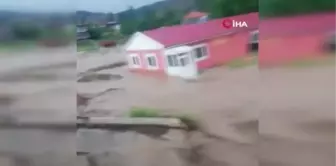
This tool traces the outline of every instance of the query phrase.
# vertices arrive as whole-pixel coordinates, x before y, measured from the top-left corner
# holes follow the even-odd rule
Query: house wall
[[[125,47],[127,54],[126,54],[128,62],[130,63],[130,55],[132,54],[136,54],[140,56],[141,66],[136,68],[132,68],[130,65],[129,67],[131,72],[146,73],[151,73],[155,74],[157,73],[161,74],[165,72],[165,63],[163,55],[164,49],[163,45],[150,38],[143,34],[139,32],[135,34],[134,34]],[[152,53],[156,55],[158,65],[159,65],[158,69],[152,69],[148,70],[148,67],[146,58],[146,54],[149,54]]]
[[[296,36],[289,36],[275,37],[267,39],[260,39],[259,58],[259,66],[263,67],[271,65],[278,65],[286,63],[291,61],[309,57],[320,56],[324,54],[323,44],[327,36],[321,33],[306,35]]]
[[[208,49],[208,55],[205,59],[197,61],[196,62],[198,70],[202,70],[224,64],[229,62],[233,60],[247,55],[248,51],[248,41],[250,36],[249,32],[244,32],[242,33],[220,37],[205,41],[191,44],[188,46],[196,47],[200,45],[206,45]],[[159,44],[145,36],[139,34],[133,41],[129,43],[127,48],[128,58],[130,54],[139,54],[141,62],[141,66],[137,68],[130,67],[130,71],[145,73],[167,73],[166,65],[166,60],[164,54],[164,48]],[[157,70],[148,70],[147,62],[146,58],[146,54],[150,53],[155,53],[158,61],[159,67]]]
[[[130,57],[131,54],[136,54],[140,56],[140,62],[141,64],[139,68],[134,68],[130,67],[130,71],[142,73],[148,73],[146,72],[157,73],[165,73],[165,62],[163,54],[163,50],[143,50],[139,51],[127,51],[128,57],[129,58],[128,61],[130,63],[129,61],[131,60]],[[155,54],[157,59],[158,67],[159,65],[158,69],[148,69],[147,59],[146,58],[146,54]]]
[[[160,50],[164,48],[164,46],[156,41],[143,34],[139,32],[136,32],[129,40],[127,44],[126,42],[125,50],[128,51],[137,51]]]
[[[239,58],[245,56],[248,52],[248,43],[249,35],[248,31],[243,33],[235,34],[233,35],[220,37],[204,42],[207,46],[208,48],[209,56],[205,59],[197,62],[197,65],[199,70],[203,70],[207,68],[210,68],[215,66],[224,64],[233,60],[234,59]],[[201,43],[196,43],[192,45],[197,45]]]

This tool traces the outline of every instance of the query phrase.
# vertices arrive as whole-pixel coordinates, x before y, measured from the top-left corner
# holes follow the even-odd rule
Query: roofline
[[[156,40],[142,32],[138,32],[140,31],[136,32],[133,34],[131,36],[124,45],[123,48],[123,49],[127,51],[132,51],[127,49],[128,48],[130,44],[134,39],[135,38],[139,35],[143,35],[147,37],[156,42],[162,46],[162,48],[165,48],[165,46],[160,42]]]
[[[138,33],[142,33],[140,32],[134,32],[136,33],[132,34],[125,44],[123,45],[123,49],[126,50],[127,50],[127,49],[132,41],[133,41],[135,37]]]
[[[190,12],[184,16],[182,17],[185,18],[197,18],[205,16],[208,16],[210,14],[206,12],[194,11],[192,11]],[[188,16],[192,13],[196,13],[202,15],[200,16],[192,17]]]
[[[202,39],[197,40],[190,42],[188,42],[180,44],[173,45],[166,47],[165,48],[167,49],[180,46],[185,45],[196,43],[198,42],[207,40],[219,37],[230,35],[237,33],[239,32],[236,31],[232,31],[234,32],[229,32],[214,36]],[[252,30],[255,31],[259,29],[257,28],[249,28],[248,31]]]

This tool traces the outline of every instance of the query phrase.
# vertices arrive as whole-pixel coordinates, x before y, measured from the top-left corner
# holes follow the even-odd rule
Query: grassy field
[[[90,51],[97,50],[99,47],[96,41],[90,40],[84,40],[82,41],[77,41],[77,52],[88,51]]]
[[[31,49],[35,48],[37,44],[35,41],[13,41],[11,42],[1,42],[0,47],[0,52],[13,52],[20,51],[24,50]]]

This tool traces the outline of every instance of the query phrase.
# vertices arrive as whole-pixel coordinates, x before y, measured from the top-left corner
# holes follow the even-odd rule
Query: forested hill
[[[155,3],[143,6],[139,8],[134,9],[135,14],[141,18],[141,17],[145,16],[148,11],[148,10],[153,11],[154,11],[159,15],[163,14],[166,10],[181,11],[186,12],[197,8],[195,4],[195,0],[164,0]],[[129,16],[131,11],[129,10],[125,10],[125,11],[118,13],[117,14],[120,19],[127,18],[127,16]],[[129,9],[132,9],[131,5]]]
[[[79,22],[83,19],[87,18],[91,18],[93,20],[97,21],[103,16],[105,16],[107,20],[111,21],[114,20],[121,22],[136,17],[136,19],[144,19],[144,17],[148,16],[149,12],[150,14],[154,13],[157,16],[163,15],[168,11],[178,12],[183,13],[196,9],[195,0],[165,0],[161,1],[146,5],[138,8],[133,8],[131,5],[127,10],[117,13],[113,13],[113,10],[109,13],[93,12],[85,11],[81,10],[76,12],[76,18],[77,22]]]
[[[192,10],[196,10],[209,13],[211,18],[216,18],[236,15],[259,11],[260,17],[274,17],[288,15],[304,14],[306,13],[330,11],[335,11],[335,0],[307,0],[303,1],[283,0],[165,0],[137,8],[129,7],[129,9],[119,13],[108,13],[107,17],[117,19],[122,25],[122,33],[126,35],[132,34],[136,31],[140,31],[178,24],[181,22],[183,15]],[[94,15],[100,18],[99,15],[104,15],[104,13],[76,12],[82,16],[89,15]]]

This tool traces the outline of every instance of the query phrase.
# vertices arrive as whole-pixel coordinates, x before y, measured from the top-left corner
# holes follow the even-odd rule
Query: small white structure
[[[166,68],[166,72],[168,75],[175,76],[179,76],[186,79],[197,79],[198,75],[197,66],[195,62],[193,48],[189,46],[179,46],[181,47],[176,47],[168,49],[165,50],[164,56],[167,61]]]
[[[108,27],[113,29],[117,31],[120,31],[121,26],[120,23],[119,23],[115,21],[109,21],[111,22],[107,22],[106,25]]]

